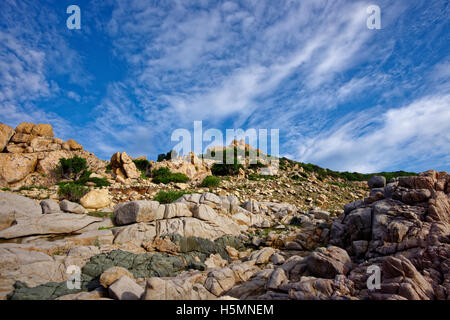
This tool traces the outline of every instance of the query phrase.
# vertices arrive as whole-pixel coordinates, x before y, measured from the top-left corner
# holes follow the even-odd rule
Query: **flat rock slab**
[[[9,239],[27,236],[45,234],[62,234],[75,232],[95,222],[103,221],[102,219],[85,215],[62,213],[56,214],[48,214],[35,217],[31,217],[16,219],[17,223],[6,229],[0,231],[0,238]]]
[[[17,218],[38,216],[42,216],[42,209],[38,202],[20,195],[4,192],[0,192],[0,230],[9,227],[13,222]]]

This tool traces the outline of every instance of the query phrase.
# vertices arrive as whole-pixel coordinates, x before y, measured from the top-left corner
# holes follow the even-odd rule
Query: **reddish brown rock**
[[[0,184],[4,186],[20,181],[26,177],[29,174],[34,171],[37,163],[37,156],[33,154],[24,154],[4,153],[0,153]]]
[[[5,124],[1,123],[0,124],[0,152],[2,152],[14,134],[15,133],[13,129],[9,126]]]

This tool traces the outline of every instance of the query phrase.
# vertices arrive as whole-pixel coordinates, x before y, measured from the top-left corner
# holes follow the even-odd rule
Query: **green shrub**
[[[157,201],[162,204],[166,204],[171,203],[178,199],[185,194],[188,194],[192,192],[184,191],[159,191],[157,195],[154,198],[155,201]]]
[[[95,183],[95,187],[102,187],[109,186],[110,184],[107,180],[106,178],[91,177],[89,176],[93,173],[91,171],[87,170],[85,170],[82,174],[74,183],[80,185],[86,185],[87,182],[91,182]]]
[[[226,150],[220,152],[222,157],[222,163],[216,163],[212,166],[211,170],[213,174],[213,175],[220,176],[226,176],[230,175],[234,176],[239,174],[239,169],[243,169],[244,167],[242,164],[238,163],[237,154],[238,156],[238,151],[236,147],[234,148],[234,152],[233,163],[231,164],[227,163],[226,159],[227,155],[227,150],[231,150],[230,149],[226,149]]]
[[[140,159],[136,160],[133,160],[138,170],[141,172],[140,177],[140,178],[144,179],[148,179],[148,178],[150,175],[150,171],[151,165],[149,161],[144,159]]]
[[[86,159],[75,156],[72,158],[67,159],[61,157],[59,166],[57,167],[57,171],[60,171],[62,177],[68,179],[74,179],[73,184],[85,186],[87,182],[91,182],[95,183],[95,187],[102,187],[111,185],[106,178],[98,178],[96,177],[92,178],[89,176],[93,173],[87,169]],[[67,183],[60,183],[60,186]]]
[[[173,150],[170,151],[165,154],[163,153],[158,155],[157,161],[160,162],[162,162],[164,160],[171,160],[172,158],[172,154],[173,152],[173,157],[175,157],[177,156],[177,152]]]
[[[66,182],[68,183],[63,183],[59,184],[59,186],[58,195],[62,196],[66,199],[70,201],[79,202],[79,201],[83,196],[89,192],[89,188],[85,186],[78,184],[74,182]]]
[[[140,170],[142,172],[147,173],[149,170],[151,166],[150,162],[148,160],[142,159],[136,159],[138,160],[133,160],[138,170]]]
[[[25,185],[20,187],[19,189],[20,191],[25,190],[39,189],[40,190],[46,190],[50,189],[46,186],[42,185],[37,185],[31,184],[33,185],[25,186]]]
[[[110,186],[110,184],[107,180],[106,178],[99,178],[95,177],[93,178],[89,178],[89,180],[87,181],[95,183],[95,187],[105,187]]]
[[[174,182],[178,183],[179,182],[183,183],[188,181],[189,179],[185,174],[179,173],[172,173],[167,167],[163,167],[158,169],[154,170],[152,174],[154,183],[161,183],[166,184],[170,182]]]
[[[258,174],[251,173],[253,174],[249,174],[248,177],[249,180],[256,181],[260,179],[260,175]]]
[[[388,182],[392,178],[404,176],[416,176],[418,173],[401,171],[389,172],[383,172],[366,174],[355,172],[344,172],[334,171],[329,169],[325,169],[313,164],[307,163],[297,162],[290,160],[286,158],[282,158],[280,161],[280,169],[284,169],[290,164],[296,164],[300,167],[304,169],[305,172],[301,174],[305,177],[308,175],[305,173],[315,173],[320,180],[322,180],[328,177],[340,178],[349,181],[366,181],[373,176],[377,175],[384,176]]]
[[[111,219],[114,218],[114,213],[112,212],[107,212],[95,211],[91,211],[93,212],[88,212],[89,217],[90,216],[97,217],[105,218],[103,217],[110,217]]]
[[[74,157],[70,158],[63,158],[59,159],[59,169],[61,174],[63,178],[70,179],[76,179],[83,174],[83,172],[87,170],[87,164],[86,159],[79,157],[76,154]]]
[[[208,187],[210,188],[217,187],[219,186],[221,182],[220,178],[219,178],[215,176],[208,176],[204,178],[204,179],[200,185],[202,187]]]
[[[214,175],[219,176],[234,175],[238,175],[239,173],[239,169],[243,169],[243,165],[242,164],[238,164],[237,161],[233,164],[220,163],[216,163],[212,166],[211,171]]]
[[[303,225],[302,224],[302,222],[300,218],[301,217],[295,216],[291,219],[290,224],[290,225],[299,226]]]

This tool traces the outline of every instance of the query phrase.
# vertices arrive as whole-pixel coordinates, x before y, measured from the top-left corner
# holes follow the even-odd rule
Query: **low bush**
[[[70,158],[63,158],[59,159],[59,165],[57,169],[59,171],[60,171],[62,177],[66,179],[78,179],[87,169],[87,164],[86,159],[79,157],[76,154],[74,157]]]
[[[80,185],[86,185],[87,182],[91,182],[95,184],[95,187],[102,187],[109,186],[110,184],[107,180],[106,178],[91,177],[89,176],[93,173],[91,171],[87,170],[86,169],[83,173],[74,183]]]
[[[240,168],[244,168],[242,164],[224,164],[226,163],[219,164],[217,163],[212,166],[211,171],[214,175],[219,176],[234,175],[238,175],[239,171]]]
[[[163,153],[158,155],[157,160],[157,162],[162,162],[164,160],[171,160],[171,159],[176,157],[177,156],[177,152],[173,150],[171,150],[165,154]]]
[[[93,173],[87,169],[86,159],[76,156],[72,158],[62,158],[58,161],[60,162],[56,169],[56,170],[60,172],[62,178],[75,180],[71,183],[81,186],[85,186],[87,182],[93,182],[95,185],[95,187],[103,187],[111,185],[106,178],[91,177],[89,176]],[[58,184],[61,186],[69,183],[64,182]]]
[[[137,169],[146,174],[150,171],[150,169],[151,165],[149,161],[144,159],[136,159],[132,161],[136,164]]]
[[[155,201],[157,201],[162,204],[166,204],[171,203],[178,199],[185,194],[188,194],[192,192],[186,191],[159,191],[157,195],[154,198]]]
[[[202,187],[206,187],[210,188],[217,187],[220,185],[221,181],[221,179],[215,176],[208,176],[204,178],[204,179],[200,185]]]
[[[63,183],[59,184],[59,186],[58,195],[62,196],[66,199],[70,201],[79,202],[79,201],[83,196],[89,192],[89,188],[85,186],[78,184],[74,182],[66,182],[68,183]]]
[[[88,212],[89,217],[90,216],[97,217],[105,218],[104,217],[114,218],[114,213],[112,212],[108,212],[94,211],[90,211],[92,212]]]
[[[188,181],[189,179],[185,174],[179,173],[172,173],[167,167],[164,167],[157,169],[152,172],[153,180],[151,180],[155,183],[161,183],[166,184],[170,182],[183,183]]]

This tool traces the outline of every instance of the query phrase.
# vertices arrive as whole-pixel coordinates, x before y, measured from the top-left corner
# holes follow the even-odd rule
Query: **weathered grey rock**
[[[253,213],[259,213],[260,211],[259,206],[257,201],[251,200],[249,201],[247,201],[242,204],[242,207],[247,210]]]
[[[222,207],[226,212],[233,213],[237,211],[239,207],[239,202],[238,198],[234,195],[229,195],[231,196],[220,196],[220,197],[222,201]]]
[[[248,260],[255,260],[255,263],[258,264],[263,264],[269,261],[270,257],[275,253],[275,249],[274,249],[270,247],[266,247],[262,249],[254,252],[249,255]]]
[[[188,209],[187,205],[183,203],[169,203],[171,204],[166,204],[165,207],[164,218],[167,219],[179,217],[190,217],[192,216],[192,212]]]
[[[195,194],[186,194],[182,196],[173,203],[177,203],[179,202],[184,203],[191,209],[196,205],[200,203],[200,199],[202,195],[198,193],[193,193]]]
[[[16,219],[25,217],[42,216],[42,209],[38,202],[20,195],[4,192],[0,192],[0,230],[9,227]]]
[[[382,265],[383,275],[383,280],[381,286],[380,293],[384,294],[393,295],[395,294],[403,297],[409,300],[429,300],[434,298],[433,286],[422,276],[408,259],[402,256],[397,257],[386,257],[383,261]]]
[[[181,274],[175,278],[169,279],[164,279],[157,277],[153,277],[147,280],[147,283],[143,300],[207,300],[216,299],[217,297],[210,292],[203,286],[206,279],[206,275],[198,272],[187,272],[182,274]]]
[[[362,200],[357,200],[350,203],[344,205],[344,213],[347,213],[352,211],[364,205],[364,201]]]
[[[108,289],[110,294],[114,299],[119,300],[140,300],[145,290],[137,284],[134,280],[125,275],[124,275],[112,284]]]
[[[57,213],[61,212],[60,207],[57,202],[51,199],[44,199],[46,200],[42,200],[40,204],[42,208],[42,213],[44,214],[48,214]]]
[[[128,225],[117,230],[115,233],[114,244],[122,244],[132,242],[140,246],[143,242],[151,240],[156,236],[156,228],[154,224],[140,223],[135,223],[137,224]]]
[[[207,193],[203,193],[201,197],[199,202],[203,204],[206,204],[214,208],[220,208],[222,204],[222,201],[220,197],[212,193],[206,192]]]
[[[278,268],[273,271],[268,280],[267,285],[266,285],[268,289],[278,289],[278,288],[283,282],[284,281],[288,280],[288,279],[283,269],[282,268]]]
[[[347,299],[354,293],[354,283],[342,275],[338,275],[333,279],[319,279],[312,277],[302,277],[300,281],[296,282],[289,286],[289,298],[297,300],[314,300]]]
[[[8,293],[14,290],[14,282],[19,281],[32,287],[44,284],[51,281],[65,281],[65,268],[63,264],[54,260],[52,257],[42,252],[19,248],[0,248],[0,299],[4,299]],[[48,296],[41,295],[40,299],[46,299]],[[51,292],[47,293],[51,296]]]
[[[329,246],[328,248],[321,247],[317,249],[309,256],[307,260],[308,270],[314,275],[319,277],[332,279],[339,274],[346,274],[350,271],[352,264],[350,257],[346,251],[338,247],[333,246]]]
[[[166,207],[160,204],[156,201],[137,200],[118,205],[114,211],[115,220],[118,225],[124,225],[132,223],[141,222],[148,222],[156,220],[163,219],[165,214]]]
[[[206,221],[213,221],[217,218],[217,214],[214,210],[214,209],[209,206],[204,204],[200,204],[200,205],[195,206],[193,216],[198,219]]]
[[[71,233],[81,229],[92,223],[101,221],[102,219],[85,215],[81,215],[65,213],[59,213],[57,214],[49,214],[32,217],[27,217],[16,219],[17,223],[6,229],[0,231],[0,238],[8,239],[34,235]]]
[[[159,235],[176,234],[187,237],[192,236],[214,240],[224,235],[239,235],[243,227],[240,226],[227,216],[216,214],[214,220],[206,221],[191,217],[183,217],[179,218],[158,220],[156,224]]]
[[[383,176],[373,176],[368,180],[368,184],[369,188],[384,188],[386,185],[386,178]]]
[[[236,282],[234,273],[231,268],[227,267],[215,270],[214,270],[209,273],[205,283],[205,288],[213,294],[218,296],[225,292],[233,287]]]
[[[277,253],[275,253],[271,256],[270,260],[273,264],[277,265],[279,264],[283,264],[285,262],[285,258],[281,255]]]
[[[209,270],[210,269],[221,267],[224,267],[227,263],[227,261],[221,258],[220,254],[212,254],[205,260],[205,264]]]
[[[366,252],[368,248],[369,242],[365,240],[358,240],[352,242],[352,250],[354,255],[358,257],[359,257],[363,256]]]
[[[84,214],[88,212],[87,211],[84,207],[77,203],[66,200],[62,200],[59,204],[60,209],[65,212],[80,214]]]
[[[328,220],[330,217],[330,213],[328,211],[320,210],[312,210],[308,213],[314,215],[314,218],[317,219],[321,219]]]

